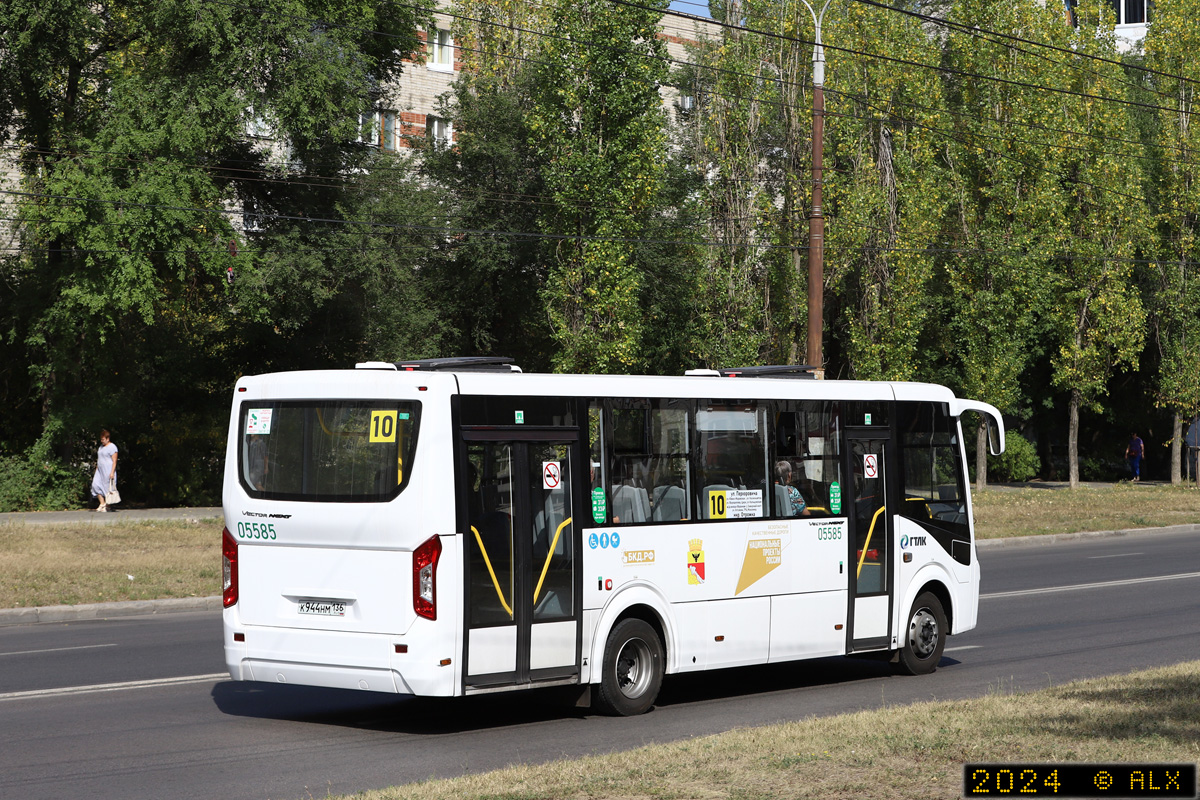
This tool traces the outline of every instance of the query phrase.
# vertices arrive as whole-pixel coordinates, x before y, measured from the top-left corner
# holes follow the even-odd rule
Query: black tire
[[[660,689],[664,672],[664,649],[658,634],[652,626],[641,619],[629,618],[618,623],[609,634],[604,651],[601,679],[596,696],[595,707],[600,712],[616,716],[629,716],[642,714],[651,707]]]
[[[929,674],[936,670],[945,646],[948,625],[941,601],[933,593],[923,592],[916,599],[908,616],[908,621],[899,652],[899,665],[902,671],[911,675]]]

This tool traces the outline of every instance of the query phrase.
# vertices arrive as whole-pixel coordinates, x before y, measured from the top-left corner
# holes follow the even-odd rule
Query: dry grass
[[[1117,530],[1200,523],[1200,492],[1196,488],[1120,483],[1112,485],[1083,486],[1074,490],[1062,488],[1027,488],[1017,489],[991,488],[973,494],[977,535],[981,539],[1087,531]]]
[[[967,762],[1055,762],[1088,761],[1194,762],[1200,759],[1200,661],[1183,665],[1079,683],[1028,694],[994,694],[975,700],[921,704],[744,730],[614,754],[533,766],[518,766],[457,779],[433,781],[354,795],[361,800],[430,800],[434,798],[491,799],[622,800],[626,798],[847,798],[890,800],[962,797],[962,765]]]
[[[140,522],[122,521],[107,525],[0,525],[0,608],[7,608],[212,595],[220,594],[220,520]],[[1067,489],[1043,488],[1011,489],[991,488],[975,495],[975,513],[979,538],[989,538],[1200,523],[1200,492],[1193,488],[1124,484]]]
[[[221,591],[220,520],[181,521],[125,522],[108,525],[78,525],[12,524],[0,525],[0,608],[8,608],[217,595]]]

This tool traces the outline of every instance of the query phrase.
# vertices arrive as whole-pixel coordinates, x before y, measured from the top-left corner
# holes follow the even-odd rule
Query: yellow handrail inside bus
[[[551,544],[533,597],[534,603],[536,603],[540,594],[541,589],[549,567],[551,558],[554,553],[557,543],[564,528],[571,523],[572,518],[567,518],[558,527],[554,538]]]
[[[506,601],[502,590],[497,579],[485,546],[484,545],[479,531],[473,526],[470,527],[475,537],[485,561],[485,564],[491,577],[495,590],[502,605],[511,618],[514,615],[512,609]]]
[[[873,533],[874,528],[879,515],[885,511],[886,506],[881,506],[875,513],[873,517],[866,541],[860,555],[857,567],[856,578],[861,575],[861,571]]]
[[[906,502],[919,502],[924,504],[924,509],[927,517],[932,518],[932,513],[927,500],[924,498],[917,496],[912,497],[906,497],[904,498]]]

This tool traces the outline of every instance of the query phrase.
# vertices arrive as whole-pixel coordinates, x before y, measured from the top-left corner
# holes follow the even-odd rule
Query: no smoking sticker
[[[864,474],[867,479],[874,479],[878,477],[878,454],[864,454]]]
[[[561,484],[561,470],[559,462],[555,461],[546,461],[542,465],[543,488],[547,490],[553,490],[558,488]]]

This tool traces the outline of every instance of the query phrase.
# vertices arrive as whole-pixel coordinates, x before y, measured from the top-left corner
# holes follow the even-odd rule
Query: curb
[[[0,609],[0,627],[16,625],[103,619],[198,611],[220,611],[223,607],[221,596],[133,601],[11,609]],[[980,540],[976,541],[976,548],[991,549],[1003,547],[1046,546],[1073,540],[1127,536],[1181,533],[1200,534],[1200,523],[1162,527],[1040,535]]]
[[[213,611],[222,609],[222,598],[218,596],[206,597],[131,601],[10,609],[0,609],[0,627],[15,625],[104,619],[199,611]]]
[[[1103,531],[1094,531],[1058,534],[1032,535],[994,539],[976,540],[976,548],[991,549],[1001,547],[1046,546],[1074,540],[1142,535],[1171,534],[1187,533],[1200,534],[1200,524],[1188,524],[1153,528],[1144,528]]]

